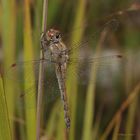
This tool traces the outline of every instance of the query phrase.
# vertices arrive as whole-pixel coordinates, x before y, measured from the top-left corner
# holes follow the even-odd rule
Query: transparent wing
[[[44,87],[44,96],[43,100],[44,104],[46,104],[51,103],[59,98],[60,100],[60,93],[57,80],[55,73],[54,64],[48,60],[35,60],[33,61],[25,62],[21,62],[11,65],[11,66],[7,71],[5,75],[6,80],[10,80],[15,82],[17,86],[16,85],[16,90],[17,102],[20,102],[21,107],[23,107],[25,100],[29,97],[30,98],[35,95],[37,96],[38,86],[38,79],[39,67],[40,63],[43,63],[46,70],[44,78],[43,89]],[[70,75],[75,75],[78,79],[78,83],[83,85],[87,85],[89,81],[90,75],[92,68],[93,65],[98,67],[98,71],[105,71],[106,66],[115,65],[116,63],[117,62],[121,60],[121,56],[119,55],[112,55],[108,56],[104,56],[96,58],[89,58],[79,57],[79,59],[75,58],[71,59],[68,64],[68,70],[71,65],[72,67],[72,68],[70,72],[68,72],[66,78]],[[24,84],[25,81],[30,83],[28,87],[29,88],[24,87],[25,83]],[[34,105],[32,105],[29,101],[28,106],[29,109],[34,107]],[[27,74],[24,75],[25,70],[27,70]],[[35,78],[32,78],[32,74],[30,73],[33,73]]]
[[[66,42],[66,45],[68,49],[66,50],[68,53],[70,58],[69,62],[69,66],[73,65],[71,66],[74,68],[70,70],[70,73],[68,72],[67,76],[71,75],[77,76],[80,83],[88,84],[89,76],[93,65],[97,67],[98,67],[98,71],[105,71],[105,70],[108,66],[112,67],[110,66],[116,65],[117,62],[121,62],[122,58],[122,55],[118,54],[112,54],[107,56],[103,56],[96,58],[92,56],[94,56],[93,49],[91,49],[91,45],[94,46],[95,46],[97,40],[100,40],[95,38],[100,38],[102,32],[106,29],[107,29],[112,32],[116,31],[118,27],[119,23],[118,20],[114,19],[112,20],[108,22],[100,28],[100,29],[93,33],[91,33],[90,34],[90,29],[85,29],[89,31],[89,32],[85,33],[84,34],[82,41],[69,43],[70,41],[64,41],[64,43]],[[73,59],[73,53],[74,53],[77,52],[75,57]],[[76,30],[75,32],[77,32]],[[71,33],[70,35],[72,35]]]
[[[30,99],[35,93],[37,96],[38,86],[38,79],[39,67],[40,63],[43,63],[46,70],[44,80],[43,86],[44,90],[44,99],[45,99],[44,103],[47,104],[53,101],[58,98],[60,98],[60,93],[56,76],[55,74],[54,63],[48,60],[33,60],[35,61],[21,62],[17,63],[12,65],[11,66],[7,71],[5,75],[6,79],[7,80],[11,80],[15,82],[17,86],[16,85],[17,94],[17,98],[19,101],[24,103],[26,97],[27,98],[29,95]],[[121,59],[121,55],[112,55],[108,56],[96,57],[89,58],[79,57],[79,59],[75,58],[71,59],[68,64],[68,70],[71,65],[72,67],[71,71],[67,73],[66,78],[70,75],[73,75],[77,77],[78,79],[78,83],[83,85],[87,85],[89,80],[90,74],[92,71],[92,67],[93,65],[98,67],[98,71],[105,71],[106,66],[115,65],[117,61],[118,62],[121,62],[122,58]],[[24,83],[25,81],[30,83],[30,86],[27,88],[24,87]],[[34,106],[29,103],[28,107],[31,108]],[[28,73],[24,75],[25,70],[29,70],[26,72]],[[31,73],[33,73],[35,78],[31,78],[33,77]]]
[[[93,67],[96,67],[98,72],[100,73],[100,77],[104,72],[105,71],[109,68],[110,69],[113,67],[122,66],[119,64],[122,64],[123,60],[124,60],[122,56],[123,55],[115,54],[111,54],[113,55],[109,55],[98,57],[93,57],[87,58],[89,57],[81,58],[81,56],[78,60],[78,58],[74,58],[70,60],[68,67],[68,70],[72,65],[72,68],[70,68],[70,73],[69,70],[67,76],[72,75],[76,76],[78,78],[79,84],[87,85],[90,77],[90,75],[93,71]]]
[[[71,42],[71,38],[75,32],[75,34],[81,33],[78,31],[80,30],[76,30],[72,32],[69,34],[62,36],[62,39],[68,48],[68,50],[65,50],[69,52],[69,54],[70,54],[77,50],[77,49],[88,48],[92,43],[92,46],[95,45],[97,38],[99,38],[100,35],[103,30],[108,29],[113,32],[117,30],[119,26],[119,21],[115,19],[113,19],[111,20],[103,25],[103,26],[98,29],[93,33],[94,32],[90,32],[90,31],[92,27],[86,28],[84,34],[82,41],[81,40],[79,41],[76,40],[76,41]]]
[[[15,81],[14,82],[16,86],[15,89],[17,94],[15,95],[18,97],[16,97],[18,101],[22,102],[21,106],[24,102],[26,98],[36,95],[37,97],[38,86],[39,66],[41,62],[42,64],[43,62],[45,71],[44,78],[44,84],[43,82],[45,104],[51,102],[60,96],[60,94],[56,77],[53,63],[48,60],[44,59],[46,60],[38,60],[23,62],[19,62],[11,65],[11,67],[6,71],[5,76],[5,80]],[[33,105],[29,103],[28,107],[32,109]],[[30,84],[26,87],[25,84],[29,84],[28,83]],[[26,70],[26,75],[25,73]]]
[[[36,94],[38,89],[37,88],[38,81],[39,67],[40,63],[43,63],[46,70],[46,74],[44,78],[44,93],[46,93],[45,102],[47,103],[55,99],[60,96],[60,92],[58,86],[53,63],[50,60],[47,59],[43,60],[37,60],[26,62],[21,62],[13,64],[11,66],[7,71],[5,75],[6,79],[7,80],[11,80],[17,83],[17,96],[22,101],[20,102],[24,102],[25,98],[32,95]],[[82,83],[87,84],[88,82],[92,66],[94,64],[100,68],[105,66],[107,65],[111,65],[115,62],[113,61],[117,61],[121,58],[120,57],[119,55],[105,56],[106,57],[92,58],[93,54],[86,56],[84,50],[84,55],[80,53],[76,58],[70,58],[68,66],[69,68],[72,64],[72,67],[75,67],[66,75],[69,76],[71,72],[71,74],[77,76],[78,78],[79,83]],[[71,55],[78,47],[82,52],[83,48],[86,50],[89,43],[94,41],[95,37],[97,37],[104,28],[108,28],[108,27],[112,30],[116,30],[119,21],[113,20],[104,25],[101,29],[96,32],[97,33],[91,34],[89,32],[88,36],[81,41],[76,43],[76,42],[69,43],[69,41],[63,42],[69,44],[66,44],[68,48],[66,51]],[[30,86],[27,88],[24,87],[24,83],[25,81],[29,82]],[[28,106],[32,107],[32,104]],[[100,70],[104,70],[104,68]],[[26,75],[25,73],[26,70]],[[34,79],[33,77],[34,74]]]

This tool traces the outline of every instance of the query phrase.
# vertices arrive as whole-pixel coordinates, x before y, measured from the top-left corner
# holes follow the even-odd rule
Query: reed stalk
[[[44,67],[43,62],[40,63],[39,76],[38,91],[37,106],[37,121],[36,132],[36,136],[37,140],[41,139],[40,138],[40,134],[41,122],[41,113],[42,115],[41,108],[42,104],[43,90],[44,73]],[[47,27],[47,18],[48,4],[48,0],[44,0],[43,7],[43,13],[42,28],[42,32],[45,33],[46,33]],[[40,57],[42,60],[44,55],[42,54],[44,53],[41,49]]]

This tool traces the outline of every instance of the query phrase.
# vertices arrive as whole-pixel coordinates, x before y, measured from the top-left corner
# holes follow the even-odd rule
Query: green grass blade
[[[54,20],[56,20],[57,17],[56,16],[57,13],[59,12],[60,8],[61,1],[59,0],[51,0],[50,2],[49,0],[48,11],[48,25],[50,26]]]
[[[88,87],[86,100],[85,115],[84,121],[83,134],[83,138],[81,139],[85,140],[87,139],[89,140],[93,138],[91,136],[93,135],[91,134],[92,132],[92,128],[94,116],[95,112],[94,113],[95,96],[96,76],[98,68],[98,65],[97,65],[93,63],[91,70],[90,79]],[[107,32],[105,29],[101,34],[99,42],[96,49],[96,56],[100,56],[102,44],[107,34]]]
[[[136,109],[138,102],[138,98],[136,98],[132,104],[130,106],[128,110],[127,121],[126,126],[126,130],[124,135],[125,139],[126,140],[131,140],[134,138],[130,135],[132,134],[133,136],[133,129],[135,118]]]
[[[70,98],[70,102],[71,112],[70,110],[71,119],[70,136],[70,140],[74,140],[75,136],[76,120],[76,113],[77,97],[77,77],[76,77],[70,72],[75,71],[77,71],[76,67],[72,65],[71,65],[68,70],[69,76],[67,79],[67,88],[68,94]],[[84,0],[80,1],[80,0],[77,3],[77,13],[75,17],[74,25],[73,26],[74,30],[77,27],[82,27],[83,23],[85,11],[86,1]],[[74,34],[72,34],[71,39],[72,37],[71,42],[75,42],[73,41],[79,42],[81,39],[84,29],[82,28],[78,32],[74,32]],[[77,54],[78,56],[78,52],[74,52],[72,57],[76,56]]]
[[[2,6],[0,2],[0,35],[1,33],[1,32],[2,28],[1,30],[2,24]]]
[[[40,49],[40,40],[39,40],[41,32],[41,22],[39,21],[42,21],[42,9],[43,5],[42,7],[42,1],[38,1],[38,0],[35,2],[35,12],[34,21],[33,21],[35,25],[33,31],[33,41],[34,39],[33,44],[34,46],[37,51],[37,55],[39,55]]]
[[[7,106],[7,102],[6,97],[4,91],[4,87],[3,82],[1,76],[0,77],[0,140],[12,140],[10,125],[8,110]]]
[[[90,140],[91,138],[91,133],[93,121],[94,113],[94,107],[93,105],[95,101],[95,88],[96,74],[97,68],[94,64],[92,67],[92,71],[90,77],[91,77],[91,81],[90,79],[91,82],[89,82],[87,94],[86,101],[86,106],[84,123],[83,132],[83,140],[87,140],[86,139]]]
[[[125,130],[124,139],[127,140],[131,140],[133,139],[132,135],[136,132],[132,131],[135,129],[133,128],[135,125],[135,119],[138,102],[138,99],[136,98],[133,103],[129,106],[128,111],[128,115],[126,117],[126,121]],[[134,56],[131,54],[128,59],[129,59],[129,62],[126,66],[126,70],[130,69],[128,70],[130,71],[126,71],[126,82],[127,80],[126,85],[126,89],[127,93],[129,93],[129,89],[130,90],[132,86],[133,76],[134,76],[132,70],[133,72],[132,61],[132,60]],[[129,41],[131,45],[130,39],[127,40],[129,40],[128,43],[129,45]],[[133,33],[132,34],[133,36]]]
[[[96,117],[94,127],[92,130],[92,140],[94,140],[98,139],[100,131],[100,126],[101,128],[100,124],[101,126],[102,113],[102,109],[101,107]]]
[[[9,66],[14,62],[15,58],[15,52],[16,46],[15,48],[16,40],[16,32],[15,34],[16,28],[16,11],[15,9],[16,5],[15,0],[7,1],[9,0],[3,0],[1,1],[2,7],[2,19],[1,17],[2,23],[2,29],[1,33],[2,39],[2,45],[4,56],[4,67]],[[14,139],[14,131],[13,120],[11,119],[14,115],[14,110],[15,96],[14,87],[15,83],[12,81],[4,81],[5,83],[4,82],[5,93],[7,101],[8,108],[10,121],[11,131],[13,137]]]
[[[35,95],[37,94],[30,94],[29,96],[26,96],[25,101],[25,113],[26,125],[27,139],[30,140],[35,140],[36,138],[36,99]],[[30,2],[29,0],[25,0],[24,5],[24,18],[25,16],[24,23],[24,33],[23,31],[24,37],[24,60],[30,60],[34,59],[33,54],[32,36],[31,32],[32,33],[30,13]],[[26,67],[24,70],[25,78],[27,73],[27,76],[29,71],[31,72],[30,74],[31,80],[32,82],[36,80],[35,79],[33,72],[33,68],[27,69]],[[31,82],[25,79],[24,85],[25,87],[25,89],[31,88],[33,83],[30,83]],[[35,93],[36,91],[35,86],[33,90]],[[30,107],[31,104],[31,109]]]
[[[57,131],[56,139],[59,140],[64,140],[65,132],[65,128],[64,130],[65,126],[64,121],[64,117],[62,113],[60,113],[59,116],[58,124]]]
[[[56,102],[56,103],[53,108],[52,111],[52,112],[49,118],[48,122],[46,126],[46,132],[45,130],[46,134],[44,135],[46,135],[48,139],[52,139],[54,136],[55,131],[58,129],[58,126],[60,118],[60,113],[59,108],[60,110],[60,104],[59,103],[61,102]],[[57,138],[57,133],[56,136]]]
[[[119,131],[121,122],[121,118],[122,117],[118,116],[114,130],[112,140],[119,140]]]

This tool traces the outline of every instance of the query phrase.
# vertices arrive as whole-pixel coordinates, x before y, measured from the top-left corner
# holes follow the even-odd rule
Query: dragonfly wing
[[[47,103],[50,102],[58,97],[59,93],[59,90],[56,77],[55,75],[54,66],[52,62],[46,59],[44,60],[38,60],[23,62],[19,62],[11,65],[11,67],[6,71],[5,76],[4,75],[6,81],[11,80],[9,81],[14,81],[16,85],[16,89],[15,89],[17,94],[16,96],[18,101],[22,103],[20,104],[23,105],[26,97],[27,98],[29,97],[31,98],[35,94],[37,95],[38,88],[38,84],[39,68],[40,63],[42,63],[44,64],[44,68],[46,71],[45,73],[43,86],[44,88],[45,98]],[[28,107],[31,108],[34,106],[29,103]],[[25,85],[26,83],[24,82],[28,82],[29,84],[30,85],[26,87]]]
[[[49,104],[54,102],[60,97],[60,93],[57,80],[55,74],[55,73],[46,72],[48,73],[46,75],[45,73],[45,78],[43,84],[43,101],[44,105],[48,106]],[[29,98],[27,97],[31,98],[32,95],[33,97],[35,93],[37,98],[38,86],[38,84],[34,85],[34,83],[30,88],[24,89],[24,91],[20,94],[19,99],[22,102],[24,102],[25,98]],[[35,106],[29,103],[28,106],[29,109],[33,108]],[[36,91],[34,91],[34,86],[36,89]]]
[[[4,76],[6,80],[13,80],[11,81],[15,80],[13,81],[18,82],[20,83],[25,81],[23,80],[29,80],[30,82],[31,78],[31,75],[32,77],[31,73],[34,73],[34,75],[38,75],[39,67],[41,61],[42,63],[42,60],[34,60],[32,61],[26,61],[14,63],[9,67],[5,73],[5,76]],[[26,72],[28,69],[28,73],[25,74],[25,70]],[[43,62],[46,63],[46,60]]]
[[[87,58],[88,57],[84,58],[78,58],[80,59],[76,58],[72,59],[71,60],[69,63],[69,67],[73,66],[71,67],[75,68],[73,69],[69,72],[67,76],[70,74],[71,74],[77,77],[79,82],[79,83],[84,85],[88,84],[88,83],[90,76],[91,72],[93,72],[93,67],[95,68],[96,66],[97,71],[100,72],[100,75],[105,73],[103,72],[107,70],[106,69],[110,68],[114,66],[118,66],[118,64],[122,63],[123,57],[122,59],[122,55],[120,55],[116,54],[118,55],[113,55],[107,56]]]
[[[88,33],[85,32],[82,40],[78,41],[71,42],[71,39],[65,39],[64,37],[64,42],[68,48],[69,49],[65,51],[68,51],[69,54],[71,54],[76,51],[78,50],[76,49],[89,48],[89,46],[96,44],[97,38],[99,38],[100,35],[103,30],[108,28],[108,29],[112,31],[116,31],[119,25],[119,21],[115,19],[113,19],[103,25],[93,33],[94,32],[90,33],[90,29],[85,29],[87,30],[86,31],[88,30]],[[78,33],[77,29],[74,33],[76,33],[74,34]]]

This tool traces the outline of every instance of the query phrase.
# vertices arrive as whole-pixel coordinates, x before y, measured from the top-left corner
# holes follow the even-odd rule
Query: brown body
[[[55,65],[56,76],[57,76],[59,87],[61,95],[61,98],[63,103],[64,111],[64,116],[67,129],[68,128],[70,128],[70,118],[68,105],[66,89],[66,79],[67,63],[69,58],[67,52],[69,52],[65,50],[67,50],[67,48],[63,42],[62,43],[61,37],[59,31],[51,29],[47,32],[47,39],[50,43],[49,45],[49,49],[51,54],[51,58],[53,61]]]

